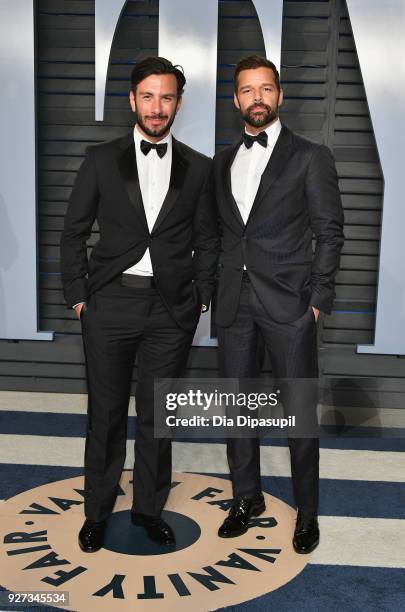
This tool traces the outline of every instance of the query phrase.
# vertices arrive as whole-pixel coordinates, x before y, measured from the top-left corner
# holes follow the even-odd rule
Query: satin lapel
[[[253,203],[247,223],[248,223],[257,210],[269,190],[275,181],[284,169],[293,151],[292,142],[292,134],[287,128],[283,126],[278,139],[272,153],[269,161],[262,175],[258,190],[255,199]]]
[[[172,138],[172,164],[169,188],[157,218],[152,230],[155,231],[161,224],[175,204],[182,190],[187,172],[188,166],[188,162],[182,153],[178,141],[174,138]]]
[[[123,138],[120,144],[121,144],[122,152],[118,159],[118,165],[121,176],[124,182],[129,199],[143,225],[148,229],[139,182],[135,151],[135,146],[132,132]]]
[[[230,210],[231,210],[239,224],[244,227],[245,225],[240,213],[239,208],[235,200],[232,192],[231,175],[231,170],[232,164],[235,158],[242,141],[241,140],[234,144],[230,149],[228,154],[224,158],[222,170],[223,184],[223,190],[225,198],[229,205]]]

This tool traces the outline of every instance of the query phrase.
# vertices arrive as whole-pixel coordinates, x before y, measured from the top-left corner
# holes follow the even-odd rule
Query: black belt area
[[[121,274],[121,285],[134,288],[155,288],[156,286],[154,279],[154,277],[150,276],[143,276],[125,273]]]

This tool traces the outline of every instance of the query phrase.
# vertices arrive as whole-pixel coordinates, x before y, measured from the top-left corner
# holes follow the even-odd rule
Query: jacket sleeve
[[[84,160],[78,172],[74,186],[70,197],[61,239],[61,276],[64,296],[69,309],[75,304],[86,301],[87,295],[87,276],[88,270],[87,243],[97,211],[99,197],[93,149],[88,149]]]
[[[323,145],[316,148],[310,161],[306,177],[305,189],[309,208],[310,222],[316,243],[311,273],[311,284],[312,288],[311,305],[328,314],[332,311],[334,295],[335,278],[339,268],[340,255],[344,240],[343,227],[344,221],[343,212],[334,159],[328,147]]]
[[[193,226],[193,246],[194,252],[193,263],[195,284],[202,304],[209,306],[214,289],[217,261],[220,246],[218,224],[214,190],[212,167],[212,161],[205,176],[204,184],[198,200],[194,215]]]

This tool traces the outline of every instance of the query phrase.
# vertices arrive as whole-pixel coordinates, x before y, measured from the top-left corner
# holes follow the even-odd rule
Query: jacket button
[[[246,235],[245,237],[244,235],[242,238],[243,241],[246,241],[247,239]]]

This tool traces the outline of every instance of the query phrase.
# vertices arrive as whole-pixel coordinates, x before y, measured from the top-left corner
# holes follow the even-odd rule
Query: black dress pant
[[[171,440],[154,438],[154,377],[178,377],[184,368],[194,334],[182,329],[172,319],[156,289],[126,286],[124,277],[119,277],[92,295],[82,316],[82,325],[88,385],[88,420],[85,453],[85,514],[89,520],[102,521],[112,512],[126,455],[128,405],[130,396],[131,380],[136,355],[138,359],[138,373],[135,397],[136,401],[137,419],[133,481],[134,493],[133,510],[150,516],[159,516],[167,499],[171,485]]]
[[[220,373],[221,377],[254,378],[261,372],[257,357],[259,340],[263,340],[270,357],[273,373],[276,378],[316,378],[318,374],[316,333],[316,324],[311,305],[299,320],[287,323],[279,323],[269,317],[247,277],[245,272],[243,279],[237,315],[233,324],[228,327],[218,327]],[[289,438],[293,490],[297,508],[307,514],[317,512],[318,505],[319,473],[319,438]],[[260,459],[260,443],[258,438],[229,438],[227,442],[227,454],[231,475],[234,497],[244,496],[253,497],[261,492]]]

